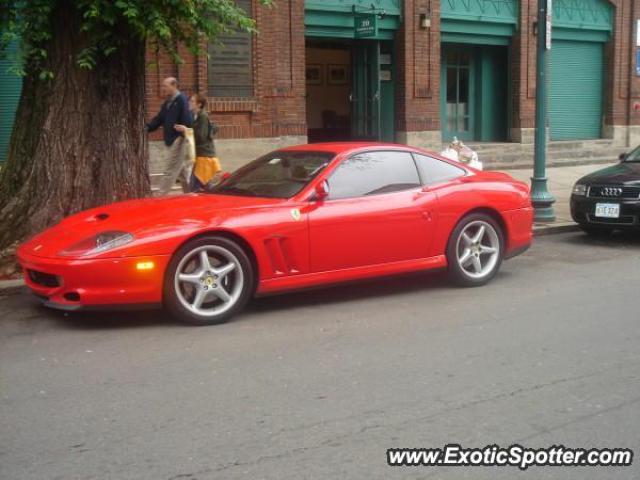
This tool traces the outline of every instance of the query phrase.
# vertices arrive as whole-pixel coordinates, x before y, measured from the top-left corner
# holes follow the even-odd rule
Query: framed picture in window
[[[349,82],[349,70],[348,65],[340,64],[329,64],[327,67],[327,84],[332,85],[347,85]]]
[[[323,85],[323,70],[321,65],[312,64],[308,64],[306,67],[306,85]]]

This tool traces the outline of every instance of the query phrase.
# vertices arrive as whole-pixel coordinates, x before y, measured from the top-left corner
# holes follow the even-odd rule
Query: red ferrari
[[[422,270],[446,268],[454,281],[463,286],[483,285],[495,276],[503,260],[524,252],[532,243],[532,212],[528,186],[503,173],[477,171],[428,151],[392,144],[336,143],[297,146],[275,151],[244,166],[205,193],[127,201],[93,209],[69,217],[20,246],[18,253],[27,285],[52,308],[68,310],[163,305],[182,321],[200,325],[222,323],[241,310],[253,296],[365,278]]]

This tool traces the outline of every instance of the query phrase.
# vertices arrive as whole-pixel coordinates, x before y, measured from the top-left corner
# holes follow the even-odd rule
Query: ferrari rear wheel
[[[450,277],[457,283],[463,286],[471,287],[484,285],[492,279],[499,269],[503,258],[504,243],[503,232],[495,220],[489,215],[479,213],[468,215],[458,224],[451,235],[447,249],[448,266]]]
[[[197,325],[211,325],[225,322],[244,307],[253,293],[254,280],[255,276],[249,259],[243,249],[231,240],[216,235],[195,239],[179,249],[172,259],[166,272],[164,293],[166,307],[178,318],[184,322]]]

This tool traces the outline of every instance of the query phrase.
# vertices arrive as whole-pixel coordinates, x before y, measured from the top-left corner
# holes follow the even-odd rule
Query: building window
[[[253,96],[253,37],[251,33],[238,31],[230,34],[221,35],[216,43],[209,44],[208,49],[209,56],[208,67],[208,93],[210,97],[223,97],[246,98]],[[236,0],[237,5],[244,10],[249,17],[253,15],[251,0]]]

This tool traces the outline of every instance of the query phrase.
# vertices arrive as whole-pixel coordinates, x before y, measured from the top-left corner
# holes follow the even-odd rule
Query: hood
[[[186,195],[153,198],[125,201],[91,209],[69,216],[56,225],[40,233],[20,247],[27,254],[50,258],[59,256],[59,252],[99,233],[111,231],[121,231],[133,234],[137,242],[146,241],[153,238],[175,235],[180,231],[190,230],[215,223],[237,211],[254,208],[260,208],[283,202],[283,199],[274,199],[206,194],[190,194]]]
[[[635,185],[640,187],[640,162],[622,162],[608,167],[607,167],[592,173],[580,179],[578,183],[591,184],[611,184],[631,186]]]

